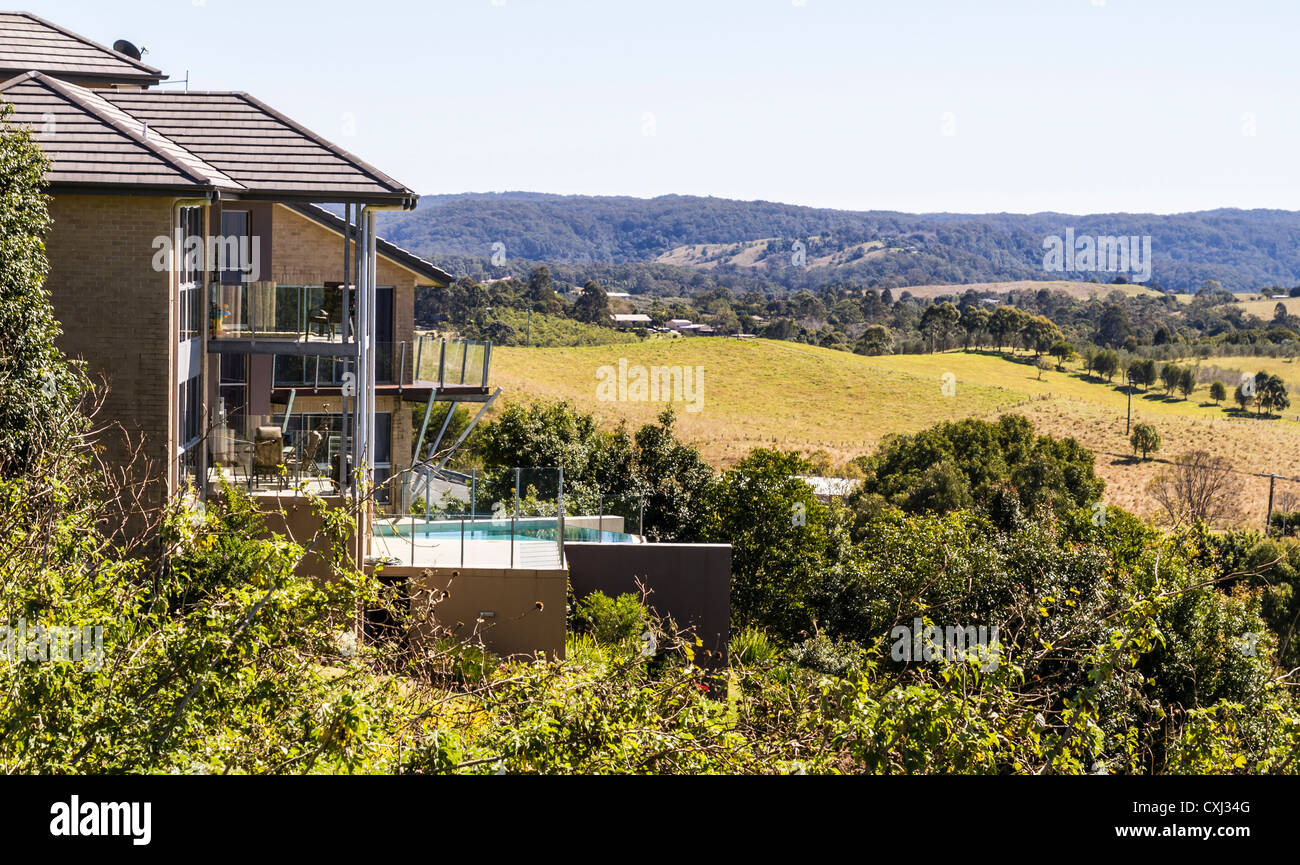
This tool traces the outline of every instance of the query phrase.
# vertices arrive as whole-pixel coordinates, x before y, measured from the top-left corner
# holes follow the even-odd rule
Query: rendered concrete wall
[[[480,638],[488,650],[501,657],[545,653],[549,658],[563,658],[566,628],[565,613],[568,574],[562,570],[540,570],[473,568],[420,568],[395,566],[382,568],[382,581],[407,580],[412,612],[416,620],[428,620],[416,629],[413,640],[417,643],[449,636],[459,640],[477,643]]]
[[[599,590],[612,597],[627,593],[640,594],[638,578],[650,592],[647,603],[657,615],[674,620],[680,628],[691,627],[703,643],[703,648],[713,653],[711,657],[696,656],[700,664],[725,665],[730,632],[731,547],[727,544],[632,544],[566,543],[565,550],[575,599]]]

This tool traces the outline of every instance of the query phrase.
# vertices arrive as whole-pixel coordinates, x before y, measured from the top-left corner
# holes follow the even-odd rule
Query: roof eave
[[[55,179],[48,182],[48,187],[53,192],[68,194],[137,195],[154,196],[201,197],[209,198],[214,200],[222,196],[223,190],[210,186],[124,183],[74,181],[62,181]]]
[[[44,70],[42,74],[56,76],[75,84],[82,82],[111,83],[120,83],[134,86],[143,85],[158,85],[169,76],[163,75],[154,76],[142,75],[137,76],[106,74],[88,74]],[[32,71],[42,71],[15,67],[0,68],[0,78],[20,75]]]
[[[295,204],[344,203],[383,206],[399,204],[406,210],[414,210],[419,195],[394,193],[390,194],[360,193],[337,191],[273,190],[243,190],[231,194],[231,197],[252,201],[274,201]]]

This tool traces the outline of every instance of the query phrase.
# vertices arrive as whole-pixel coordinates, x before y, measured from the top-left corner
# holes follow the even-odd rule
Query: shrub
[[[733,635],[729,645],[729,658],[732,664],[743,666],[759,666],[770,662],[778,657],[779,651],[765,630],[750,626]]]
[[[590,635],[601,645],[617,645],[636,638],[646,630],[649,622],[649,614],[638,596],[629,592],[613,598],[598,590],[580,600],[577,607],[576,622],[581,631]]]
[[[791,658],[797,665],[826,675],[845,676],[862,670],[866,656],[865,651],[855,642],[818,634],[794,646],[790,651]]]
[[[1149,454],[1158,451],[1161,446],[1161,438],[1155,427],[1148,423],[1138,423],[1133,428],[1130,438],[1130,442],[1134,450],[1135,455],[1140,451],[1143,459],[1147,458]]]

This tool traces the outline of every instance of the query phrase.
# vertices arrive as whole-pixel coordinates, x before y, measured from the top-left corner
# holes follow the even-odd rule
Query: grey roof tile
[[[88,89],[33,71],[0,84],[0,97],[15,106],[14,120],[32,127],[42,147],[54,162],[49,178],[53,184],[164,185],[215,190],[239,197],[298,198],[325,201],[395,201],[413,205],[416,194],[390,177],[244,93]]]
[[[39,71],[79,83],[147,85],[155,84],[168,77],[157,69],[26,12],[0,12],[0,80],[29,71]]]

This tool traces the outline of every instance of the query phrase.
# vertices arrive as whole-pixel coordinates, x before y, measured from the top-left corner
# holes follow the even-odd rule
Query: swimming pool
[[[459,520],[424,520],[418,517],[413,520],[409,519],[380,522],[375,525],[375,533],[384,536],[414,538],[421,540],[473,541],[496,540],[509,541],[512,537],[519,540],[555,541],[558,526],[554,518],[525,518],[497,520],[486,518]],[[622,543],[637,543],[641,540],[633,534],[583,526],[565,525],[565,540],[576,542]]]

